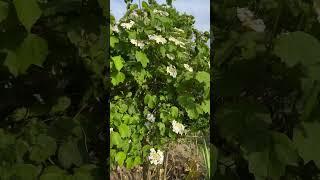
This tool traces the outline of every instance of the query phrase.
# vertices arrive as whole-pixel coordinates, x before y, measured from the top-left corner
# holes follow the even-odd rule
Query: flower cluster
[[[147,113],[147,117],[146,117],[148,121],[153,122],[151,123],[155,122],[155,118],[154,115],[149,113],[148,115]]]
[[[126,29],[130,30],[133,26],[135,24],[134,20],[133,22],[131,19],[129,23],[124,23],[120,24],[120,26]]]
[[[189,72],[193,72],[193,68],[187,64],[184,64],[185,69],[189,71]]]
[[[186,44],[182,42],[175,38],[171,36],[169,37],[169,41],[175,42],[174,43],[175,45],[185,48],[184,45]]]
[[[154,148],[151,148],[150,150],[150,154],[148,158],[149,159],[151,164],[157,165],[162,164],[164,159],[164,155],[162,151],[158,150],[157,149],[157,153]]]
[[[257,32],[264,32],[265,28],[266,28],[264,23],[262,19],[255,19],[254,14],[247,8],[237,8],[237,16],[242,23],[242,25],[250,28]]]
[[[145,45],[143,42],[144,41],[134,40],[136,39],[131,39],[130,42],[136,46],[142,49]]]
[[[152,11],[156,14],[158,14],[162,16],[169,16],[169,13],[159,10],[156,9]]]
[[[167,66],[166,70],[169,75],[170,73],[170,76],[173,76],[171,77],[176,78],[177,74],[177,72],[176,67],[170,64],[171,65]]]
[[[159,43],[164,44],[168,41],[160,35],[148,35],[148,37],[151,41],[152,40],[156,41],[156,43],[161,44]]]
[[[184,33],[184,30],[174,27],[173,29],[181,33]]]
[[[185,133],[185,126],[182,124],[174,120],[172,122],[172,127],[174,132],[178,134],[179,134],[183,135],[181,134]]]

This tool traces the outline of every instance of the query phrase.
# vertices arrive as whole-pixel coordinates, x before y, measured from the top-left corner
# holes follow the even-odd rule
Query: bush
[[[128,3],[128,8],[124,17],[117,22],[111,16],[110,39],[111,52],[110,67],[112,85],[111,90],[111,110],[110,114],[111,140],[110,160],[112,168],[117,165],[131,168],[146,162],[152,148],[162,151],[164,144],[177,138],[188,130],[193,131],[208,130],[210,109],[210,101],[209,49],[206,44],[209,37],[208,32],[202,33],[194,28],[194,17],[179,13],[172,7],[168,5],[160,5],[153,1],[142,2],[142,7]]]

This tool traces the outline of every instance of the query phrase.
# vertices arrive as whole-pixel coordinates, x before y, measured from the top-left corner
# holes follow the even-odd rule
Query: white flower
[[[111,26],[111,31],[118,33],[119,33],[119,29],[117,25],[113,26]]]
[[[247,8],[237,8],[237,15],[239,19],[242,23],[242,25],[250,28],[257,32],[264,32],[265,28],[266,28],[264,23],[262,19],[256,19],[254,18],[254,14]]]
[[[155,40],[159,45],[160,43],[163,44],[167,42],[167,40],[160,35],[148,35],[148,36],[150,40]]]
[[[171,66],[167,66],[166,70],[168,74],[169,72],[170,76],[173,76],[171,77],[176,78],[177,74],[177,72],[175,66],[169,65]]]
[[[156,10],[152,11],[156,14],[158,14],[164,16],[169,16],[169,13],[168,13],[164,11],[154,9]]]
[[[244,22],[252,20],[254,18],[254,14],[247,8],[237,8],[237,16],[241,22]]]
[[[320,2],[315,0],[313,4],[315,11],[318,16],[317,19],[320,24]]]
[[[148,113],[146,119],[147,117],[147,120],[153,123],[154,121],[155,123],[155,118],[153,114]]]
[[[184,33],[184,30],[174,27],[174,30],[178,31],[182,33]]]
[[[174,132],[178,134],[182,134],[181,135],[185,132],[185,126],[183,124],[179,123],[174,120],[172,122],[172,127]]]
[[[131,141],[132,143],[131,139],[128,141],[130,145]]]
[[[122,23],[120,26],[126,29],[130,30],[135,23],[134,21],[130,20],[130,22],[128,23]]]
[[[184,47],[185,43],[182,42],[175,38],[171,36],[169,37],[169,41],[175,42],[174,43],[174,44],[179,46]]]
[[[113,128],[110,128],[110,133],[113,132]]]
[[[148,158],[150,161],[150,163],[155,165],[162,164],[164,159],[164,155],[162,151],[158,150],[157,149],[157,153],[154,148],[151,148],[150,150],[150,154]]]
[[[258,19],[248,22],[248,26],[254,30],[254,31],[259,32],[264,32],[265,28],[266,28],[264,23],[262,19]]]
[[[138,15],[136,11],[133,11],[131,15],[131,16],[136,17],[138,17]]]
[[[170,54],[166,54],[166,55],[170,60],[174,60],[174,56]]]
[[[185,69],[189,71],[189,72],[193,72],[193,68],[187,64],[184,64]]]
[[[139,41],[134,39],[130,39],[130,42],[136,46],[142,49],[145,45],[142,41]]]

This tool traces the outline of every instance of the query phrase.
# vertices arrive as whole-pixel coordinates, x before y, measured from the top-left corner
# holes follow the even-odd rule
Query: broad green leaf
[[[309,66],[315,65],[316,63],[320,62],[320,44],[318,40],[314,37],[311,35],[304,32],[298,31],[297,32],[293,32],[288,34],[281,35],[275,42],[274,53],[290,66],[293,66],[299,63]]]
[[[304,105],[304,109],[301,116],[301,120],[303,121],[307,121],[309,119],[310,115],[312,112],[317,106],[319,102],[317,97],[320,91],[320,87],[319,82],[315,84],[314,85],[314,86],[311,90],[308,97],[307,96],[306,101]]]
[[[20,121],[24,119],[27,114],[27,112],[28,110],[24,107],[20,108],[19,108],[14,111],[11,117],[15,120],[13,121]]]
[[[123,165],[124,161],[126,158],[126,153],[122,152],[118,152],[115,157],[116,162],[121,166]]]
[[[203,111],[206,113],[210,114],[210,101],[208,100],[206,100],[202,102],[201,106]]]
[[[112,132],[110,138],[110,144],[111,148],[113,145],[120,146],[122,142],[122,140],[120,134],[117,132]]]
[[[201,71],[196,74],[196,78],[200,83],[204,82],[206,84],[210,84],[210,74],[207,72]]]
[[[320,130],[320,123],[318,122],[307,122],[309,123],[304,123],[302,124],[305,132],[302,131],[298,129],[294,129],[294,134],[293,139],[294,143],[298,150],[300,155],[303,159],[305,163],[307,163],[312,160],[313,160],[318,167],[320,167],[320,148],[319,139],[320,133],[319,128]]]
[[[119,43],[119,39],[114,36],[111,36],[110,39],[110,45],[113,49],[114,48],[116,43]]]
[[[148,7],[148,3],[144,1],[142,2],[142,6],[145,10],[146,9],[150,8]]]
[[[14,176],[15,178],[13,179],[29,180],[33,180],[37,179],[37,177],[39,173],[38,169],[33,165],[31,164],[15,164],[12,168],[12,180]]]
[[[43,134],[42,134],[38,136],[36,140],[36,143],[32,148],[30,152],[30,160],[37,162],[42,162],[49,158],[51,156],[55,154],[57,147],[55,139],[53,139],[53,138]]]
[[[121,72],[115,72],[117,73],[112,73],[111,76],[112,79],[111,80],[112,84],[115,86],[123,82],[124,82],[125,78],[125,74]]]
[[[66,175],[61,173],[44,173],[46,174],[42,174],[40,177],[40,180],[66,180]]]
[[[188,96],[182,95],[184,96],[179,96],[178,99],[179,104],[187,111],[189,118],[194,119],[198,118],[199,114],[198,110],[197,105],[195,102],[195,98],[191,97],[192,96]]]
[[[0,1],[0,23],[7,18],[7,17],[9,10],[9,6],[7,2]]]
[[[171,115],[173,118],[177,118],[179,114],[179,109],[177,107],[173,106],[171,108]]]
[[[131,169],[134,165],[134,158],[132,157],[128,157],[130,158],[127,158],[125,162],[126,162],[126,167],[127,169]]]
[[[76,143],[74,142],[69,141],[64,143],[60,146],[58,153],[58,159],[60,163],[64,168],[68,168],[72,166],[73,164],[77,166],[79,166],[81,165],[83,160],[82,159],[80,152]]]
[[[143,65],[141,66],[145,68],[149,62],[149,60],[145,53],[141,52],[142,51],[137,51],[135,55],[136,58],[138,62],[139,62]]]
[[[25,154],[26,153],[27,153],[29,149],[29,145],[24,140],[18,139],[15,143],[16,154],[17,162],[23,162],[23,157]]]
[[[154,95],[147,94],[144,98],[144,102],[147,106],[148,105],[149,108],[153,109],[155,106],[157,102],[157,97]]]
[[[119,132],[122,138],[129,137],[130,137],[131,133],[131,131],[129,127],[129,126],[126,125],[126,124],[122,124],[118,127],[119,131]]]
[[[35,65],[42,66],[42,64],[45,60],[47,56],[48,52],[48,46],[46,40],[43,39],[33,34],[29,34],[24,40],[20,47],[14,52],[10,51],[8,51],[6,59],[4,63],[4,65],[8,67],[10,72],[15,76],[17,76],[20,74],[24,74],[29,67],[29,66],[33,64]]]
[[[161,137],[162,136],[164,136],[166,128],[164,123],[160,122],[158,122],[157,125],[159,128]]]
[[[55,113],[59,112],[63,112],[64,111],[71,105],[71,101],[70,98],[69,98],[65,96],[61,96],[63,97],[59,97],[56,104],[51,108],[51,112]]]
[[[42,13],[42,12],[39,6],[38,5],[37,0],[27,0],[29,1],[23,0],[15,0],[13,1],[17,14],[17,15],[21,23],[25,26],[28,31],[30,31],[32,27],[40,17]]]
[[[272,135],[273,139],[273,143],[266,147],[264,151],[260,152],[256,152],[250,153],[248,157],[249,167],[250,172],[254,174],[256,178],[260,178],[262,179],[269,178],[276,179],[280,178],[280,176],[284,175],[285,171],[287,165],[294,165],[298,160],[298,155],[290,139],[286,135],[279,133],[273,133]]]
[[[114,61],[115,68],[119,71],[123,68],[124,64],[123,65],[124,61],[123,58],[120,56],[114,56],[113,58],[112,56],[113,63]]]

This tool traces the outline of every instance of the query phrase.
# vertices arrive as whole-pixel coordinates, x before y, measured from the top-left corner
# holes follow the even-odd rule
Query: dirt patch
[[[155,166],[148,165],[147,161],[145,166],[138,167],[131,170],[128,170],[124,168],[118,168],[112,172],[110,176],[112,180],[144,180],[142,179],[151,180],[182,180],[180,179],[199,180],[204,179],[205,169],[203,159],[201,154],[199,150],[199,136],[191,136],[184,138],[178,140],[178,141],[167,144],[165,148],[165,156],[163,165],[155,167]]]

